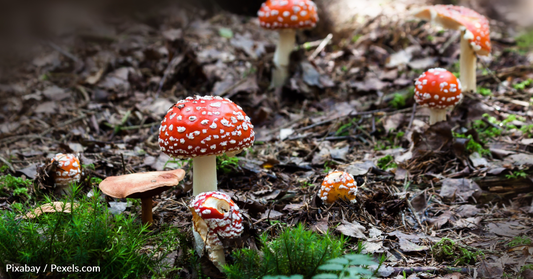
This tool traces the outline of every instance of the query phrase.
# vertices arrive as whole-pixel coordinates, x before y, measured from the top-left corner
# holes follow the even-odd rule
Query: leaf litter
[[[533,164],[531,86],[516,86],[533,77],[528,59],[533,53],[519,53],[516,40],[506,30],[509,21],[502,15],[491,20],[495,51],[478,75],[479,86],[489,90],[489,96],[473,94],[452,111],[447,121],[431,126],[426,124],[430,112],[413,105],[412,82],[425,68],[437,66],[451,68],[457,59],[458,44],[451,44],[440,53],[442,46],[455,35],[449,31],[441,32],[428,24],[379,15],[357,29],[358,40],[335,39],[309,61],[314,49],[301,48],[295,52],[291,79],[279,95],[268,89],[275,36],[259,27],[256,20],[227,13],[177,13],[171,17],[163,8],[152,21],[125,18],[107,23],[104,29],[58,45],[77,58],[78,63],[54,48],[46,47],[19,71],[20,78],[6,81],[1,86],[0,157],[12,167],[11,174],[36,179],[38,191],[52,192],[52,184],[47,174],[55,167],[48,160],[57,152],[78,152],[85,167],[83,189],[88,190],[95,186],[90,179],[132,173],[183,168],[189,173],[191,164],[184,160],[173,160],[159,151],[157,136],[162,115],[177,100],[196,94],[210,94],[231,98],[245,110],[256,127],[257,141],[254,147],[238,157],[240,162],[226,171],[219,171],[219,188],[230,195],[243,210],[246,231],[241,240],[246,246],[257,247],[257,236],[263,233],[276,234],[281,228],[302,222],[318,233],[329,231],[348,237],[349,250],[363,240],[365,253],[386,256],[384,277],[394,277],[403,271],[424,278],[458,278],[498,278],[504,274],[525,274],[521,267],[533,263],[529,249],[509,250],[508,245],[515,237],[532,237],[533,187],[531,168]],[[168,222],[190,233],[191,216],[186,205],[190,197],[192,176],[188,174],[183,183],[153,199],[155,226]],[[356,203],[338,202],[332,205],[324,204],[315,196],[325,175],[336,168],[353,174],[360,185]],[[485,253],[477,263],[462,266],[458,273],[444,275],[454,264],[436,261],[428,252],[443,237]],[[139,214],[139,208],[109,199],[112,212]],[[323,33],[303,33],[298,43],[323,40]],[[194,271],[174,260],[181,271],[176,276],[191,277]],[[5,209],[19,197],[0,197],[0,206]],[[389,155],[393,158],[384,167],[380,162]],[[481,147],[471,147],[476,141]]]

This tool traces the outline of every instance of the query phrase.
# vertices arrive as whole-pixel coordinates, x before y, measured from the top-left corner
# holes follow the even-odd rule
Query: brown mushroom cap
[[[175,169],[177,170],[137,173],[119,176],[112,176],[108,177],[100,183],[99,187],[102,192],[107,195],[116,198],[148,198],[158,194],[178,184],[185,177],[185,171],[181,169]]]

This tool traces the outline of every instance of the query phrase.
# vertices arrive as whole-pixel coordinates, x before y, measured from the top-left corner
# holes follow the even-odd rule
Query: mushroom
[[[220,192],[205,192],[196,196],[190,203],[189,207],[193,216],[193,222],[195,230],[196,249],[199,255],[203,255],[204,247],[207,249],[209,259],[221,270],[225,262],[224,248],[219,237],[226,238],[232,238],[240,236],[243,232],[242,217],[238,207],[231,199],[228,195]]]
[[[142,223],[151,225],[153,223],[152,212],[152,197],[161,193],[176,185],[184,178],[185,172],[181,169],[178,169],[170,171],[160,171],[129,174],[120,176],[112,176],[108,177],[101,182],[99,186],[100,190],[105,194],[114,198],[140,198],[142,207]]]
[[[416,17],[430,21],[449,29],[461,30],[462,34],[461,38],[460,61],[460,79],[463,84],[465,92],[470,91],[476,91],[476,62],[477,60],[476,53],[483,56],[489,55],[491,50],[490,31],[489,22],[487,18],[468,8],[459,6],[447,5],[437,5],[427,7],[415,13]]]
[[[317,9],[316,4],[310,0],[267,0],[262,6],[258,12],[259,22],[262,27],[268,29],[274,29],[279,30],[279,39],[274,56],[274,63],[276,67],[273,72],[272,77],[272,87],[277,88],[283,85],[288,76],[289,55],[295,47],[296,33],[296,29],[314,28],[318,20]]]
[[[161,124],[159,132],[159,144],[162,151],[168,155],[177,158],[193,158],[193,195],[217,190],[216,161],[216,156],[225,154],[232,156],[253,145],[255,136],[250,119],[244,112],[241,107],[235,104],[231,100],[219,97],[206,96],[202,97],[196,96],[179,101],[169,109]]]
[[[56,165],[55,171],[52,175],[54,179],[57,193],[70,193],[69,184],[74,183],[79,183],[81,175],[80,164],[79,158],[72,154],[68,154],[58,153],[50,161]]]
[[[348,200],[352,202],[356,202],[357,184],[352,175],[342,171],[333,171],[328,174],[325,178],[321,186],[319,193],[319,197],[325,202],[330,204],[340,199]]]
[[[446,109],[450,107],[454,107],[462,98],[461,82],[450,72],[441,68],[433,68],[435,69],[430,69],[421,75],[415,82],[415,100],[419,105],[428,107],[430,110],[430,126],[437,122],[446,120]]]

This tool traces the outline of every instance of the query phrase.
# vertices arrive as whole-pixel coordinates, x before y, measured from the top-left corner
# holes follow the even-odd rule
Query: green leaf
[[[233,36],[233,31],[231,29],[223,27],[219,28],[219,34],[221,37],[228,38],[232,38]]]
[[[358,254],[352,254],[348,255],[345,255],[344,258],[348,259],[352,262],[349,263],[352,265],[373,265],[377,263],[373,261],[372,261],[370,257],[368,255]]]
[[[348,265],[350,263],[348,259],[342,258],[336,258],[334,259],[328,260],[327,262],[331,264],[335,264]]]
[[[268,276],[264,276],[263,279],[302,279],[304,278],[303,275],[293,275],[289,277],[290,276],[278,275],[266,275]]]
[[[313,279],[338,279],[338,276],[334,274],[318,274],[320,275],[316,275],[311,278]]]
[[[344,268],[344,266],[339,264],[324,264],[326,265],[322,265],[318,268],[321,270],[332,271],[342,271]]]
[[[370,270],[365,268],[359,267],[351,267],[346,270],[352,275],[359,274],[371,275],[373,272]]]

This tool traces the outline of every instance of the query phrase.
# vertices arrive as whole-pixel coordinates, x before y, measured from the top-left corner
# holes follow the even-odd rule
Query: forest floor
[[[533,41],[498,19],[491,19],[492,57],[481,57],[478,72],[478,93],[467,95],[462,103],[448,114],[448,121],[428,126],[428,109],[414,106],[413,80],[428,68],[439,67],[458,73],[459,43],[455,31],[441,30],[425,22],[400,16],[389,17],[382,14],[369,18],[349,37],[328,39],[306,31],[299,35],[300,48],[292,57],[291,77],[280,96],[268,89],[276,34],[260,28],[257,19],[222,13],[213,15],[171,7],[142,18],[113,18],[90,29],[40,46],[39,55],[23,65],[10,81],[0,86],[0,158],[3,172],[36,180],[40,167],[58,152],[79,153],[87,177],[104,177],[137,172],[182,168],[189,173],[180,185],[154,198],[155,227],[167,222],[190,232],[191,214],[186,206],[191,196],[191,173],[188,161],[173,160],[161,152],[158,145],[158,129],[163,116],[176,101],[192,95],[214,95],[229,98],[242,107],[251,118],[256,135],[255,145],[235,158],[219,158],[219,189],[229,194],[244,211],[244,246],[254,248],[257,236],[265,232],[275,235],[281,228],[301,223],[320,234],[328,230],[349,237],[349,250],[362,240],[367,254],[387,256],[381,276],[394,277],[405,271],[409,278],[432,278],[455,271],[444,278],[501,278],[507,276],[532,278],[533,228],[533,152],[533,50],[527,43]],[[316,194],[326,174],[332,170],[345,170],[361,182],[356,203],[341,202],[330,205],[323,204]],[[466,249],[476,260],[456,262],[456,258],[438,258],[431,253],[431,246],[445,238],[455,241],[454,256]],[[0,209],[9,210],[12,203],[26,198],[10,194],[0,198]],[[43,180],[36,186],[41,191],[51,190],[51,184]],[[125,214],[140,214],[140,207],[127,207]],[[193,272],[183,267],[180,276],[187,277]],[[86,178],[84,190],[89,191],[94,185]]]

